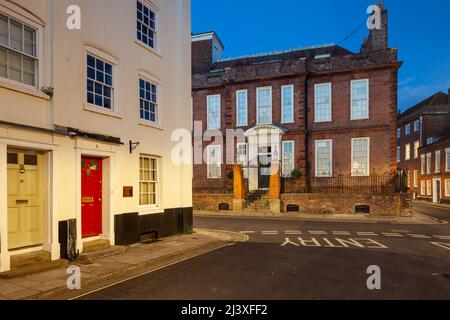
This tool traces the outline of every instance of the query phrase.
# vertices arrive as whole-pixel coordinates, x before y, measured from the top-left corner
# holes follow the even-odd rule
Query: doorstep
[[[114,282],[164,267],[225,246],[233,242],[246,241],[247,237],[241,234],[227,231],[197,230],[195,234],[168,237],[150,244],[138,244],[125,247],[113,247],[82,255],[77,260],[70,262],[70,266],[79,266],[81,273],[81,282],[82,290],[68,291],[66,282],[68,278],[67,265],[55,269],[11,279],[0,279],[0,299],[12,300],[17,299],[69,299],[102,287]]]
[[[293,213],[279,213],[277,214],[265,212],[244,212],[222,211],[216,211],[194,210],[194,216],[200,217],[204,216],[215,217],[256,218],[273,219],[299,220],[310,221],[350,222],[369,223],[381,223],[404,224],[423,224],[428,225],[443,224],[444,222],[417,212],[414,212],[412,217],[383,216],[362,214],[315,214]]]

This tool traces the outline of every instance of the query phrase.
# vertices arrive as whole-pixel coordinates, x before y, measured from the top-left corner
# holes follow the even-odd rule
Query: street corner
[[[249,240],[249,238],[247,234],[240,232],[227,231],[223,230],[201,229],[195,229],[195,233],[199,234],[213,238],[223,242],[237,243],[241,242],[245,242]]]

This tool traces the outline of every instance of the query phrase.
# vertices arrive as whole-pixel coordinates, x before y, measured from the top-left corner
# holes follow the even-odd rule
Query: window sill
[[[0,81],[0,87],[3,88],[21,93],[32,96],[42,99],[47,100],[51,100],[51,97],[47,95],[35,88],[34,87],[23,84],[7,79],[1,78]]]
[[[122,115],[116,112],[107,110],[108,109],[102,110],[102,108],[91,104],[85,103],[84,106],[84,110],[91,112],[96,113],[107,116],[115,118],[122,119],[123,117]]]
[[[314,123],[332,123],[332,120],[322,120],[324,121],[315,120]]]
[[[370,120],[370,118],[368,117],[366,118],[352,118],[349,120],[354,121],[359,121]]]
[[[151,48],[142,42],[138,40],[135,40],[135,42],[136,44],[150,52],[160,58],[162,58],[162,56],[159,51],[156,50]]]
[[[159,206],[140,206],[139,212],[139,216],[154,214],[157,214],[164,213],[164,209],[163,211]]]
[[[163,131],[164,129],[165,128],[161,125],[157,123],[155,123],[141,119],[139,119],[139,125]]]

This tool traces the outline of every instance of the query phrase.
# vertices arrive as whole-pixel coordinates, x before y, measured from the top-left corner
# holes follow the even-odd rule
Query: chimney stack
[[[218,37],[215,32],[207,32],[209,33],[204,33],[192,35],[191,39],[192,43],[192,69],[193,73],[201,73],[208,72],[214,63],[221,59],[224,47],[221,41]]]
[[[381,17],[380,16],[381,22],[381,29],[373,29],[369,30],[369,35],[367,41],[364,42],[361,49],[362,52],[367,51],[372,51],[383,50],[388,49],[388,12],[384,5],[383,1],[380,1],[379,5]]]

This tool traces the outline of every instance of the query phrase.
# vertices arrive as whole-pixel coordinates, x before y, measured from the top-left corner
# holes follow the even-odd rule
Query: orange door
[[[83,238],[95,236],[102,234],[102,158],[82,157],[81,179],[82,181],[81,189],[82,223],[82,236]]]

